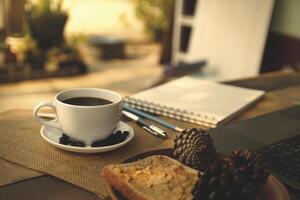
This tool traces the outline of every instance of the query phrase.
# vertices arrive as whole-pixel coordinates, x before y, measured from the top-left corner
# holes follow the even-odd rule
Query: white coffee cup
[[[74,89],[65,90],[57,94],[53,102],[49,101],[42,101],[34,108],[33,113],[35,119],[43,125],[57,128],[61,130],[72,138],[82,141],[89,145],[94,141],[104,139],[111,135],[114,131],[120,119],[122,108],[122,96],[115,92],[109,90],[92,88],[80,88]],[[75,105],[64,103],[63,101],[70,98],[74,98],[77,97],[90,97],[99,98],[111,101],[112,103],[104,105],[89,106],[85,105]],[[50,121],[38,116],[38,111],[43,107],[51,107],[55,111],[57,120]]]

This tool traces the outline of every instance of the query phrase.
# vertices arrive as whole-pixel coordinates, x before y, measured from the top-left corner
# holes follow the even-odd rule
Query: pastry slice
[[[104,167],[101,173],[103,178],[112,186],[130,200],[192,200],[193,198],[192,191],[199,178],[198,177],[198,171],[182,164],[176,160],[166,156],[157,155],[133,162],[124,164],[111,165]]]

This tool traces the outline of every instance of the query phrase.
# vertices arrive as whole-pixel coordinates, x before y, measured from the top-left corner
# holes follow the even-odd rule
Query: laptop
[[[284,183],[300,192],[300,106],[294,106],[289,108],[264,115],[251,119],[231,124],[219,126],[214,129],[210,129],[209,132],[213,139],[218,152],[228,154],[236,149],[248,149],[262,154],[263,159],[268,165],[275,176]]]

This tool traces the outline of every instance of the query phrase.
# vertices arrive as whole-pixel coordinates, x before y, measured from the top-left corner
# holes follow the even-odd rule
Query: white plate
[[[60,130],[55,128],[44,126],[41,127],[40,133],[43,139],[45,140],[52,145],[53,145],[58,148],[69,151],[73,152],[82,153],[95,153],[106,152],[114,150],[119,148],[123,146],[133,139],[134,135],[134,132],[132,128],[127,124],[123,122],[119,122],[117,126],[116,130],[127,131],[129,132],[129,134],[125,140],[123,142],[113,145],[101,147],[93,147],[89,146],[83,147],[79,147],[61,144],[59,143],[59,139],[62,135],[63,132]]]

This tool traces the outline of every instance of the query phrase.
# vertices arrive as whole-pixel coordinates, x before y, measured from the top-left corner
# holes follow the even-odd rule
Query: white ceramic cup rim
[[[119,93],[109,90],[105,89],[93,88],[74,88],[70,89],[64,90],[58,93],[55,97],[56,102],[57,102],[65,106],[74,107],[78,108],[81,107],[85,109],[91,109],[101,107],[112,107],[120,103],[123,99],[123,98]],[[94,106],[86,105],[76,105],[65,103],[64,104],[63,100],[68,99],[61,97],[65,94],[71,92],[76,92],[76,91],[80,92],[81,91],[88,91],[95,92],[99,93],[99,96],[95,96],[87,94],[88,95],[82,96],[84,95],[72,96],[72,94],[69,98],[80,97],[89,97],[102,98],[110,101],[113,102],[108,104],[102,105],[92,105]],[[108,93],[116,97],[116,100],[114,100],[108,99],[100,95],[104,93]]]

